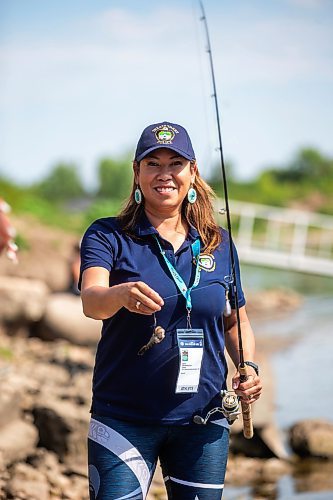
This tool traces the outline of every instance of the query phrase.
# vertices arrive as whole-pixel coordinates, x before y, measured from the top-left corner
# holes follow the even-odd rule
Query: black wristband
[[[256,363],[249,361],[245,361],[244,363],[249,366],[253,368],[255,371],[258,376],[259,374],[259,367]]]

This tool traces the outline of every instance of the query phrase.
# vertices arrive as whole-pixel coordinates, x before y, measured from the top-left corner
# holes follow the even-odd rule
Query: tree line
[[[52,167],[47,175],[40,181],[29,186],[19,186],[0,175],[0,195],[10,203],[15,211],[33,213],[50,223],[62,221],[62,225],[76,226],[81,230],[83,216],[83,224],[101,216],[113,215],[118,212],[123,202],[129,194],[132,183],[131,157],[127,154],[119,158],[102,158],[97,165],[97,188],[93,192],[85,188],[81,178],[79,166],[71,163],[60,163]],[[301,148],[291,160],[282,165],[272,166],[265,169],[256,177],[249,181],[237,180],[231,164],[227,164],[229,196],[234,199],[279,206],[295,206],[333,215],[333,159],[313,148]],[[214,189],[218,196],[223,196],[220,168],[217,164],[206,179]],[[78,200],[87,200],[83,205],[76,203],[76,207],[84,206],[84,214],[75,213],[73,207]],[[64,221],[64,213],[68,219]]]
[[[229,187],[230,197],[239,200],[284,207],[297,207],[333,215],[333,158],[327,156],[313,148],[302,148],[293,156],[291,160],[281,165],[266,168],[252,180],[245,182],[238,181],[233,175],[233,168],[229,164]],[[220,167],[216,167],[213,172],[210,183],[216,192],[222,196]]]

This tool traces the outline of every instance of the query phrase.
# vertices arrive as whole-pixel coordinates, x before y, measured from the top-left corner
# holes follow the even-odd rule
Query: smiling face
[[[145,200],[145,208],[151,211],[161,213],[173,213],[180,212],[182,203],[189,189],[195,178],[196,166],[171,149],[163,148],[155,150],[151,153],[141,160],[140,164],[134,166],[136,183],[139,185]]]

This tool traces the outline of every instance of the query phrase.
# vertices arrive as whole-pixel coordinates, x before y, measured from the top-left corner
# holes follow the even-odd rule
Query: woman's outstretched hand
[[[120,295],[123,306],[132,312],[146,315],[150,315],[159,311],[164,304],[164,302],[160,295],[145,283],[141,281],[120,284],[118,292]]]
[[[130,282],[109,286],[109,271],[102,267],[92,267],[83,271],[82,278],[81,293],[81,297],[83,305],[83,311],[85,315],[91,318],[99,320],[103,320],[111,317],[115,314],[123,307],[134,313],[146,315],[151,315],[156,312],[160,311],[164,303],[159,294],[142,281]]]

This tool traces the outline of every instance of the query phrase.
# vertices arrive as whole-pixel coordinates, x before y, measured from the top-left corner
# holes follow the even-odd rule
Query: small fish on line
[[[148,343],[141,348],[138,352],[138,355],[142,355],[153,346],[160,343],[165,337],[165,330],[161,326],[157,326],[154,330],[154,331]]]

